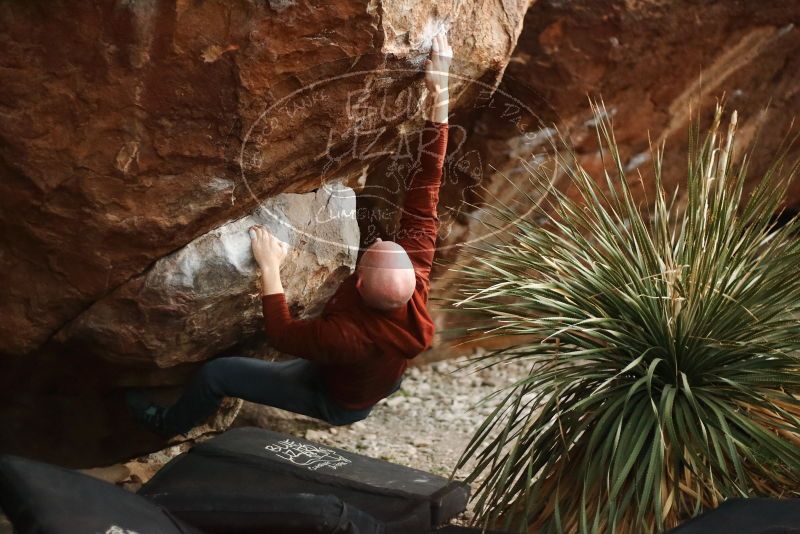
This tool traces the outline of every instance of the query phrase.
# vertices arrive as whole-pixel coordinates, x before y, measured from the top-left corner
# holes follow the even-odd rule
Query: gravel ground
[[[399,391],[379,403],[367,419],[344,428],[310,429],[305,431],[305,437],[311,440],[449,477],[473,433],[488,414],[497,406],[500,395],[481,403],[486,396],[504,386],[512,383],[527,374],[526,366],[520,363],[502,364],[491,369],[474,372],[463,368],[468,360],[463,359],[444,361],[409,369]],[[459,472],[457,478],[463,479],[467,472]]]

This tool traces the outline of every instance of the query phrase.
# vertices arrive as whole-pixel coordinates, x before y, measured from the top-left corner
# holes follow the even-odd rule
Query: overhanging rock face
[[[158,260],[144,275],[134,278],[94,305],[58,334],[57,339],[67,345],[78,345],[85,351],[119,363],[154,362],[160,367],[205,360],[261,330],[262,320],[257,266],[252,255],[248,228],[259,223],[290,246],[290,251],[284,263],[281,275],[288,299],[299,314],[326,300],[331,291],[354,268],[359,244],[359,231],[355,216],[356,198],[352,189],[329,184],[315,192],[300,194],[281,194],[266,201],[249,215],[221,226],[195,239],[177,251]]]
[[[354,251],[328,246],[318,236],[353,244],[358,240],[352,221],[319,222],[311,209],[327,202],[322,183],[356,184],[401,136],[421,125],[422,69],[436,33],[445,29],[456,52],[460,88],[452,91],[453,109],[469,110],[476,100],[472,79],[491,89],[497,86],[515,45],[530,0],[335,0],[331,2],[246,0],[89,0],[0,3],[0,354],[0,450],[73,465],[99,465],[160,447],[126,416],[119,391],[133,385],[183,385],[204,360],[258,332],[260,311],[245,227],[262,217],[257,206],[266,201],[307,233],[292,234],[295,251],[283,271],[290,303],[298,313],[311,313],[352,264]],[[271,199],[283,193],[312,195]]]
[[[329,3],[249,0],[154,0],[61,2],[0,2],[0,222],[4,244],[0,260],[0,354],[4,358],[42,350],[53,335],[91,306],[146,270],[157,260],[226,222],[252,212],[257,201],[285,191],[300,192],[316,189],[323,180],[356,178],[372,163],[352,146],[367,134],[370,152],[378,154],[415,121],[422,92],[422,67],[436,32],[446,29],[461,62],[459,73],[463,80],[479,79],[490,86],[498,82],[513,50],[529,0],[480,1],[400,0],[335,0]],[[472,94],[459,95],[459,106],[469,106]]]

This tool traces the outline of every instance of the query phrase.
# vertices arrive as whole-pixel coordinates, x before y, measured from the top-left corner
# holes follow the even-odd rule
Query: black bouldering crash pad
[[[304,518],[329,525],[337,520],[359,522],[366,533],[377,524],[383,525],[387,534],[426,533],[446,523],[465,509],[469,492],[467,485],[425,472],[357,454],[324,446],[302,439],[262,429],[248,427],[234,429],[198,445],[170,461],[138,493],[199,528],[216,532],[242,532],[246,529],[281,532],[278,527],[288,522],[275,503],[281,498],[288,504],[283,509],[297,520],[304,513],[316,514],[316,518]],[[328,512],[320,514],[315,499],[327,499]],[[335,500],[339,500],[345,506],[336,508]],[[321,529],[313,532],[340,532]]]
[[[12,455],[2,455],[0,459],[0,506],[18,534],[200,534],[198,530],[176,518],[172,514],[140,496],[108,483],[71,470]]]
[[[800,499],[784,499],[748,498],[746,499],[729,499],[715,509],[702,514],[669,531],[669,534],[800,534]]]

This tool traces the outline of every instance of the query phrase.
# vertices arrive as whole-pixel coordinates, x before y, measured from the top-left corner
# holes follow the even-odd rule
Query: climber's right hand
[[[278,271],[282,262],[285,258],[288,252],[288,244],[281,241],[260,225],[253,225],[249,230],[253,254],[256,261],[262,271]]]

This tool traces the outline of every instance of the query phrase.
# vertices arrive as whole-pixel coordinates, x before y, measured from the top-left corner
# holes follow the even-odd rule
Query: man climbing
[[[321,419],[335,425],[346,425],[365,418],[377,402],[398,389],[408,361],[428,347],[433,339],[434,326],[427,310],[429,280],[438,228],[437,203],[448,136],[448,75],[452,53],[445,34],[434,37],[430,60],[425,61],[425,81],[429,94],[420,146],[419,165],[414,168],[395,242],[378,240],[363,252],[355,272],[346,279],[326,304],[319,319],[293,320],[288,309],[279,273],[280,266],[287,253],[287,246],[258,225],[250,229],[252,251],[261,271],[263,313],[268,341],[275,349],[299,358],[282,362],[269,362],[249,357],[223,357],[206,362],[177,402],[168,408],[155,405],[141,392],[129,392],[127,402],[134,416],[164,437],[188,432],[215,412],[224,397],[236,397]]]

